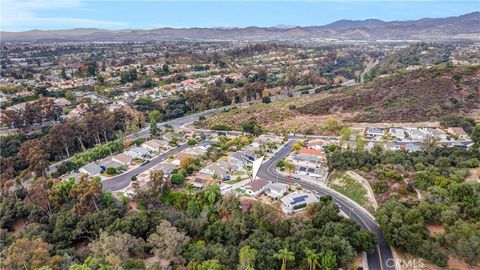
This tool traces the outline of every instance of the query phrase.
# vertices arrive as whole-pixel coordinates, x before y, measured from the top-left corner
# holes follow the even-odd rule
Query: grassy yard
[[[365,207],[369,207],[369,201],[367,196],[367,192],[363,186],[348,175],[344,173],[337,173],[329,180],[329,186],[336,191],[341,193],[346,196],[350,198],[359,204]]]

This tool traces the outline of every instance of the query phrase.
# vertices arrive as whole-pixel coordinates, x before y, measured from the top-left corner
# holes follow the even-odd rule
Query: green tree
[[[158,122],[161,122],[162,121],[164,116],[163,115],[159,110],[153,110],[148,113],[148,119],[150,120],[154,120]]]
[[[256,259],[257,254],[256,250],[247,245],[243,247],[242,247],[239,252],[239,261],[238,270],[254,270],[253,266]]]
[[[352,134],[351,130],[349,129],[351,128],[345,127],[340,130],[340,143],[342,146],[344,142],[349,140]]]
[[[276,259],[281,260],[282,264],[281,265],[281,270],[286,270],[287,268],[287,262],[292,261],[296,260],[295,259],[294,253],[290,251],[286,248],[282,248],[276,253],[272,256]]]
[[[456,221],[454,225],[448,228],[444,235],[442,236],[441,241],[442,245],[445,246],[448,251],[459,257],[464,258],[466,262],[472,266],[474,266],[480,263],[480,231],[474,224],[470,224],[466,222],[459,220],[461,221]]]
[[[304,251],[307,258],[307,262],[310,270],[315,270],[317,265],[319,264],[320,254],[316,253],[315,250],[308,248],[307,247]]]
[[[198,270],[223,270],[224,268],[218,260],[214,259],[210,260],[208,260],[201,263],[201,264],[198,268]]]
[[[331,250],[327,250],[327,251],[321,253],[321,266],[326,270],[331,270],[335,268],[337,262],[336,261],[336,255]]]
[[[434,154],[435,152],[438,148],[439,140],[437,137],[433,136],[428,136],[422,141],[421,148],[422,150],[429,154]]]
[[[160,132],[159,131],[156,120],[155,119],[151,119],[150,124],[150,134],[153,136],[158,136]]]
[[[189,241],[189,237],[185,235],[185,233],[178,231],[176,227],[172,226],[169,221],[163,220],[157,225],[155,233],[154,233],[149,236],[147,242],[153,247],[152,251],[158,258],[170,260],[177,256],[185,244]]]
[[[477,144],[480,145],[480,125],[476,125],[473,130],[472,134],[470,136],[472,140],[473,141]]]

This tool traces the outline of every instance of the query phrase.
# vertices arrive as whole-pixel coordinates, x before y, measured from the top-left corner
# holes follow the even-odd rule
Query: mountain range
[[[360,40],[368,41],[389,40],[447,41],[460,40],[480,41],[480,12],[474,12],[463,15],[443,18],[426,18],[417,20],[401,21],[392,21],[388,22],[376,19],[358,20],[341,20],[322,26],[306,26],[306,27],[282,25],[271,27],[221,28],[162,28],[147,30],[136,30],[132,29],[118,30],[107,30],[92,28],[84,28],[65,30],[33,30],[21,32],[0,32],[2,42],[8,41],[134,41],[185,40],[284,40],[315,39]]]

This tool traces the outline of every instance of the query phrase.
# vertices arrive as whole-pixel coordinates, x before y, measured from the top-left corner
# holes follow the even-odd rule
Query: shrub
[[[118,173],[117,169],[113,167],[108,167],[110,168],[107,168],[105,172],[109,175],[114,175]]]
[[[210,127],[212,128],[210,129],[215,130],[226,131],[230,131],[232,130],[231,127],[225,124],[216,124]]]
[[[172,183],[172,184],[176,185],[180,185],[184,183],[185,177],[182,173],[178,172],[179,173],[172,174],[170,179]]]

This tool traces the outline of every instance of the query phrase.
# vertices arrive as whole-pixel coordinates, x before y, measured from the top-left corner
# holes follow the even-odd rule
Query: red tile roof
[[[325,155],[322,151],[308,148],[301,148],[299,151],[299,153],[304,154],[313,155],[323,157],[325,157]]]

